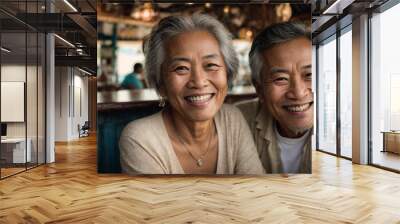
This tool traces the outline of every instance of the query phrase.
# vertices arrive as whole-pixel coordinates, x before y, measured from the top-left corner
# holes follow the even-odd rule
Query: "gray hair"
[[[249,59],[250,65],[253,84],[261,85],[262,77],[262,70],[264,66],[264,62],[262,54],[265,50],[269,49],[278,44],[295,39],[300,38],[306,38],[311,40],[311,33],[307,30],[305,25],[300,23],[290,22],[286,22],[284,23],[279,23],[268,27],[258,34],[253,41],[249,55]]]
[[[162,81],[162,74],[161,67],[165,60],[165,43],[175,36],[188,31],[201,30],[207,31],[216,38],[227,69],[227,78],[229,83],[233,80],[236,75],[238,68],[238,59],[231,42],[232,40],[232,36],[226,28],[216,19],[210,16],[202,14],[195,14],[191,16],[170,16],[162,19],[152,30],[150,34],[146,39],[143,46],[145,57],[145,70],[151,86],[155,88],[159,92]]]

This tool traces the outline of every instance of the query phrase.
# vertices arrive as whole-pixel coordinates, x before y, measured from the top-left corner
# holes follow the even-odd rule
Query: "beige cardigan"
[[[263,109],[259,103],[258,99],[254,100],[250,100],[236,104],[236,106],[240,109],[248,123],[254,138],[258,153],[267,174],[268,173],[283,173],[283,169],[280,154],[280,149],[278,145],[275,133],[273,128],[273,124],[274,120],[270,114]],[[311,157],[311,131],[302,150],[301,166],[297,173],[311,173],[312,158]]]
[[[151,116],[136,120],[128,124],[122,132],[119,144],[120,148],[120,159],[123,172],[131,175],[138,174],[185,174],[173,149],[162,118],[162,113],[159,112]],[[218,137],[218,150],[217,169],[216,174],[263,174],[264,170],[258,156],[251,133],[247,124],[240,111],[233,106],[224,104],[214,119]]]

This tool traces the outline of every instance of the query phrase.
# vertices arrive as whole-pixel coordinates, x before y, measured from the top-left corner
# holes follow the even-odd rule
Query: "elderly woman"
[[[158,92],[161,98],[161,104],[167,101],[167,106],[160,112],[154,115],[131,122],[124,129],[120,139],[120,157],[122,169],[125,173],[132,174],[263,174],[264,170],[258,157],[250,131],[239,110],[232,106],[223,104],[228,88],[228,83],[233,77],[237,71],[238,63],[231,41],[230,35],[223,25],[213,18],[205,15],[194,15],[190,17],[178,16],[172,16],[162,19],[152,31],[144,46],[146,64],[145,69],[151,84]]]

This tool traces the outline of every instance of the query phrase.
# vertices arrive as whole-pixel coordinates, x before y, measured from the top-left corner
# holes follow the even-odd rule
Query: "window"
[[[352,158],[352,38],[351,25],[344,30],[340,37],[340,154],[345,157]]]
[[[400,158],[399,154],[393,153],[389,146],[395,149],[400,149],[400,133],[396,134],[391,132],[400,130],[400,102],[399,98],[400,94],[400,67],[398,57],[398,52],[400,52],[400,46],[398,41],[400,38],[400,32],[396,28],[400,19],[400,6],[399,4],[381,13],[374,15],[371,19],[371,70],[371,97],[370,102],[372,110],[370,116],[371,123],[372,157],[372,163],[376,165],[382,166],[393,169],[400,170]],[[391,146],[392,143],[396,144]]]
[[[0,12],[0,16],[3,21],[10,21],[0,23],[0,82],[1,96],[0,110],[2,115],[1,120],[2,127],[6,127],[6,132],[2,133],[2,138],[0,146],[0,178],[4,178],[37,166],[41,164],[45,163],[45,60],[46,56],[45,47],[45,34],[28,26],[3,12]],[[9,6],[14,9],[18,8],[18,15],[23,17],[27,13],[40,13],[42,9],[39,6],[44,5],[45,1],[25,2],[21,2],[9,1],[0,6]]]
[[[317,107],[318,115],[318,142],[317,149],[336,154],[336,109],[336,36],[333,36],[319,46],[318,51],[318,88],[318,109]]]

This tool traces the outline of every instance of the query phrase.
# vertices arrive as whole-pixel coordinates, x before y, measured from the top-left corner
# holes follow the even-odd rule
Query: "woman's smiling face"
[[[182,33],[170,39],[165,46],[166,58],[162,66],[162,84],[160,89],[160,93],[167,98],[174,112],[176,112],[184,119],[192,122],[199,121],[204,121],[212,119],[221,107],[227,93],[227,71],[223,56],[220,51],[220,47],[214,36],[207,32],[208,31],[190,31]]]

